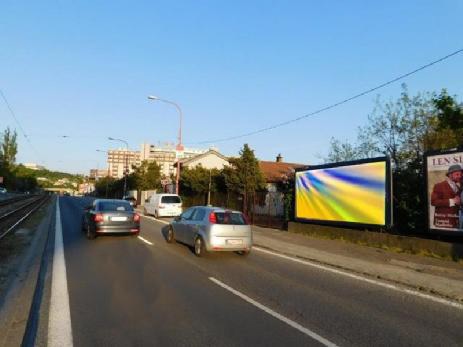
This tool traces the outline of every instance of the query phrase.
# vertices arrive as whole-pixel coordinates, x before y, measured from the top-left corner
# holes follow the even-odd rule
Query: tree
[[[95,185],[95,192],[96,196],[101,197],[109,198],[114,196],[113,193],[116,180],[110,176],[106,176],[96,180]]]
[[[396,101],[383,102],[378,97],[374,110],[369,116],[367,125],[359,129],[356,144],[341,143],[333,138],[327,160],[337,161],[366,158],[381,155],[387,155],[391,158],[393,170],[393,194],[395,223],[400,231],[419,231],[425,228],[426,220],[426,190],[423,169],[423,155],[426,150],[454,147],[463,143],[463,117],[462,106],[457,103],[455,97],[450,97],[444,89],[437,97],[435,93],[420,93],[414,96],[410,96],[404,84],[402,93]]]
[[[445,89],[441,91],[439,96],[434,97],[432,101],[436,110],[436,115],[433,120],[433,129],[425,135],[425,144],[428,149],[443,149],[456,147],[463,144],[463,108],[462,104],[457,104],[456,97],[449,96]]]
[[[243,212],[247,213],[253,205],[253,202],[256,191],[262,190],[266,189],[265,180],[259,166],[258,161],[248,144],[244,144],[243,148],[240,152],[240,157],[229,159],[231,166],[222,170],[225,177],[225,183],[228,189],[237,193],[243,197]]]
[[[3,167],[7,169],[12,168],[15,163],[16,159],[17,149],[17,135],[16,131],[11,131],[9,127],[4,131],[0,149],[0,159]]]
[[[159,165],[154,161],[149,162],[145,160],[141,164],[140,166],[134,168],[134,172],[130,175],[129,184],[130,187],[135,189],[138,191],[152,190],[157,189],[161,187],[161,169]]]
[[[348,161],[358,159],[361,155],[355,145],[352,144],[347,141],[342,142],[339,140],[331,137],[330,144],[330,149],[328,154],[326,158],[324,159],[325,163],[331,163],[344,161]]]
[[[217,191],[216,184],[217,177],[220,172],[216,169],[211,169],[211,170],[204,168],[200,165],[198,165],[193,168],[186,167],[182,169],[180,180],[181,190],[185,195],[206,194],[209,190],[209,182],[211,182],[211,191],[213,192]]]
[[[388,155],[391,159],[394,167],[403,168],[420,157],[426,149],[425,136],[432,131],[435,121],[435,110],[433,102],[434,95],[429,93],[410,96],[406,86],[402,85],[402,91],[400,97],[394,101],[383,102],[380,97],[377,98],[373,111],[368,117],[368,124],[358,129],[357,141],[354,145],[348,142],[342,143],[336,139],[332,139],[330,149],[326,160],[341,161],[366,158],[383,155]]]

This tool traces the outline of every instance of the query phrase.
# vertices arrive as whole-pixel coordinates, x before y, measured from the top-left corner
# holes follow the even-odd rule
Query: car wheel
[[[93,231],[91,229],[89,225],[87,225],[86,231],[86,235],[87,239],[92,240],[96,238],[96,233]]]
[[[143,208],[143,214],[146,216],[148,216],[148,212],[147,212],[146,208]]]
[[[249,255],[251,251],[249,250],[245,250],[237,252],[239,255],[243,256],[247,256]]]
[[[159,218],[157,210],[155,210],[154,212],[154,216],[157,220]]]
[[[175,240],[174,231],[172,226],[169,226],[167,233],[166,240],[169,243],[173,243]]]
[[[204,242],[201,236],[197,236],[194,243],[194,252],[197,257],[201,257],[205,255],[206,253]]]

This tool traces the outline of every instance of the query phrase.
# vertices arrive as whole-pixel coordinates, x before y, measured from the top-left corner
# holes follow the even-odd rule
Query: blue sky
[[[105,155],[94,150],[116,148],[118,144],[106,140],[108,136],[123,138],[136,150],[141,143],[176,142],[178,118],[175,108],[167,104],[147,101],[146,96],[152,94],[178,102],[184,113],[184,143],[193,147],[209,147],[195,143],[238,135],[303,115],[375,86],[463,47],[461,17],[463,1],[390,1],[386,2],[348,1],[62,1],[2,1],[0,18],[0,86],[29,137],[32,148],[19,133],[18,162],[44,163],[48,168],[83,174],[93,167],[105,168]],[[261,160],[273,160],[279,152],[288,162],[319,163],[321,155],[326,154],[331,137],[354,141],[358,126],[364,125],[378,93],[386,100],[400,96],[400,82],[334,109],[275,130],[233,141],[213,143],[224,155],[236,155],[244,143],[248,143]],[[443,87],[463,101],[463,53],[404,80],[412,94],[421,91],[440,91]],[[19,128],[0,99],[0,131],[7,127]]]

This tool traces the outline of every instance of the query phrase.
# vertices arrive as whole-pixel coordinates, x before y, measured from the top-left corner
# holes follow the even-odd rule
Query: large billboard
[[[296,172],[295,183],[295,219],[301,221],[307,221],[324,224],[353,224],[377,226],[390,226],[392,217],[390,200],[391,194],[390,163],[386,157],[320,166],[313,166]]]
[[[455,233],[463,233],[463,206],[462,202],[463,196],[463,176],[462,172],[463,166],[463,149],[458,150],[453,150],[427,153],[425,156],[427,183],[428,219],[428,223],[430,231],[441,231]]]

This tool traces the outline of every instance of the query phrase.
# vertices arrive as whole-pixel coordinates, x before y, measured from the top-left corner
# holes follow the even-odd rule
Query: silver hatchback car
[[[212,207],[196,206],[188,209],[170,223],[167,232],[166,241],[170,243],[176,240],[194,247],[195,255],[199,257],[210,251],[234,251],[240,254],[245,255],[249,254],[252,248],[253,240],[251,228],[244,214],[240,212],[217,207]]]

